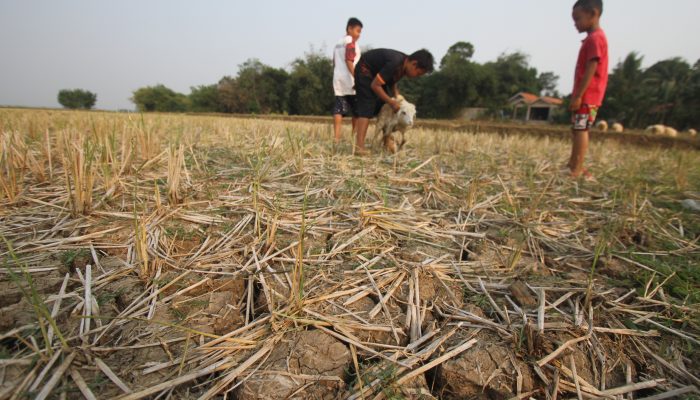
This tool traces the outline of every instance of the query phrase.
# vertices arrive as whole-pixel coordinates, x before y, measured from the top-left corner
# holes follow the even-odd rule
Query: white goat
[[[395,99],[400,105],[398,112],[394,113],[390,105],[386,103],[381,109],[377,121],[375,135],[378,139],[378,131],[382,133],[382,141],[385,149],[393,154],[400,150],[406,142],[405,132],[413,126],[416,113],[416,107],[399,95]]]

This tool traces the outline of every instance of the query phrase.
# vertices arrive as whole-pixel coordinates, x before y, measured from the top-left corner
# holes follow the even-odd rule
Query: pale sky
[[[291,1],[155,0],[0,0],[0,105],[58,107],[57,94],[60,89],[82,88],[98,94],[97,108],[110,110],[135,108],[129,99],[138,87],[162,84],[187,95],[191,86],[216,83],[224,75],[235,76],[239,64],[256,57],[269,66],[284,68],[311,48],[328,50],[343,35],[347,17],[360,17],[365,27],[359,45],[394,48],[409,53],[420,48],[428,48],[439,61],[449,46],[458,41],[468,41],[476,45],[475,59],[480,62],[495,60],[502,52],[521,51],[530,55],[531,64],[541,71],[552,71],[560,76],[560,92],[569,93],[578,49],[583,36],[577,33],[570,16],[573,0],[470,0],[422,1],[412,0],[356,1],[304,0]],[[645,66],[666,58],[681,56],[692,64],[700,57],[700,40],[697,35],[700,0],[606,0],[602,23],[609,40],[611,68],[631,51],[638,51],[645,56]]]

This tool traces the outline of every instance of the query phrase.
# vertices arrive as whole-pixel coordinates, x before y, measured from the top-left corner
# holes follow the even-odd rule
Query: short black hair
[[[434,69],[434,57],[429,51],[425,49],[421,49],[408,56],[408,61],[417,61],[416,66],[426,71],[426,73],[431,73]]]
[[[600,16],[603,14],[603,0],[578,0],[573,7],[574,9],[579,7],[587,11],[592,13],[594,10],[598,10]]]
[[[348,20],[347,24],[346,29],[358,26],[363,27],[363,26],[362,22],[359,19],[352,17]]]

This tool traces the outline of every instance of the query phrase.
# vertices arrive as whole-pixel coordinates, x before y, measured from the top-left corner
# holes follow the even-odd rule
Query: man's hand
[[[400,106],[399,102],[393,99],[391,99],[388,104],[390,105],[394,113],[396,113],[399,111],[400,107]]]
[[[569,106],[569,110],[572,112],[576,112],[577,111],[581,108],[582,104],[582,98],[580,97],[575,97],[577,98],[572,98]]]

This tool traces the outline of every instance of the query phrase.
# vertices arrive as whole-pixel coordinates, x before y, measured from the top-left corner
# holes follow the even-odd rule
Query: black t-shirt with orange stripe
[[[359,62],[361,73],[373,77],[379,76],[379,80],[382,84],[390,87],[400,80],[403,76],[403,65],[408,55],[398,51],[390,49],[373,49],[363,54]]]

